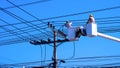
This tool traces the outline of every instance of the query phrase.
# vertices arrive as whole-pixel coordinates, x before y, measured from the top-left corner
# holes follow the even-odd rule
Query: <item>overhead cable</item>
[[[22,7],[23,6],[27,6],[35,4],[38,4],[43,2],[52,1],[50,0],[38,0],[40,1],[35,1],[30,3],[20,4],[16,6]],[[15,6],[11,6],[3,8],[4,9],[9,9],[17,7]]]

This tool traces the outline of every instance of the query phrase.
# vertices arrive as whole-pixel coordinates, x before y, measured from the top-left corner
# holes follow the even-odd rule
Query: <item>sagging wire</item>
[[[38,19],[40,18],[38,18],[25,10],[21,8],[15,4],[8,0],[5,0],[14,6],[21,10],[32,17],[44,24],[46,24],[42,22],[44,21],[40,20]]]
[[[0,38],[10,37],[11,36],[15,36],[11,34],[10,34],[7,32],[0,32],[1,34],[0,33]],[[22,28],[19,28],[23,31],[30,32],[35,32],[35,29],[28,29],[22,30]],[[22,32],[15,29],[16,30],[9,30],[14,32],[15,32],[15,31],[20,33],[21,34],[26,34]],[[0,27],[3,28],[5,27]],[[35,33],[34,35],[36,36]],[[49,34],[49,33],[48,32],[48,34]],[[40,35],[40,34],[39,33],[39,35]]]
[[[8,45],[13,44],[26,42],[29,42],[30,40],[25,38],[25,39],[21,37],[20,39],[16,38],[13,38],[5,40],[0,40],[0,46]]]
[[[20,7],[25,6],[36,4],[44,2],[50,1],[52,0],[39,0],[41,1],[36,1],[28,3],[27,3],[16,5]],[[15,6],[11,6],[3,8],[4,9],[9,9],[17,7]]]
[[[114,9],[119,9],[120,7],[120,6],[116,6],[112,7],[106,8],[94,10],[84,12],[76,13],[65,15],[64,15],[53,17],[41,19],[39,20],[44,20],[55,19],[60,18],[73,16],[85,14],[90,13],[97,12],[106,11]]]
[[[9,13],[8,11],[1,8],[0,9],[1,10],[6,13],[9,14],[10,13],[10,17],[11,16],[20,21],[22,20],[20,20],[12,15],[14,15],[15,14],[11,15],[10,11]],[[12,25],[10,26],[14,27],[16,29],[22,31],[20,32],[25,32],[23,33],[30,35],[28,36],[33,36],[35,38],[34,36],[24,31],[23,31],[20,29]],[[5,22],[6,24],[10,25],[9,23]]]
[[[43,50],[41,45],[40,44],[41,56],[41,62],[42,60],[43,58]],[[42,61],[41,63],[41,66],[43,66],[43,62]]]
[[[44,45],[44,49],[45,53],[44,51],[44,57],[43,64],[45,67],[46,55],[46,45]]]
[[[20,21],[22,20],[28,22],[20,17],[4,9],[0,8],[4,12],[15,18],[16,19]],[[30,26],[29,24],[26,23],[23,23],[26,24],[27,26],[33,27],[35,29],[41,32],[40,30],[38,30],[38,29],[32,26]],[[47,35],[47,36],[50,36],[51,35],[45,34],[44,32],[43,34]],[[33,25],[36,26],[36,25],[32,24],[31,22],[30,24],[31,24]],[[21,20],[19,20],[19,19],[21,19]],[[18,18],[20,18],[18,19]],[[34,37],[34,36],[33,36]],[[52,36],[51,37],[52,37]],[[37,39],[37,38],[36,39]]]
[[[38,20],[30,20],[26,22],[22,21],[24,22],[17,22],[9,25],[17,25],[21,24],[26,23],[38,22]],[[43,27],[47,25],[45,24],[41,25],[39,24],[35,24],[38,25],[41,27]],[[0,25],[0,27],[10,26],[6,24],[4,25]],[[43,22],[46,23],[48,22]]]
[[[16,7],[24,12],[37,20],[43,24],[45,24],[42,20],[39,20],[39,18],[33,15],[27,11],[21,8],[15,4],[8,0],[5,0]],[[36,27],[41,29],[41,28],[36,25]],[[46,24],[46,25],[47,25],[48,24]]]
[[[0,59],[3,59],[11,62],[15,62],[17,61],[6,57],[0,56]]]
[[[14,35],[23,40],[26,40],[24,36],[21,35],[23,37],[18,36],[21,34],[19,34],[16,32],[10,31],[9,29],[2,27],[4,30]],[[1,21],[7,24],[10,24],[8,23],[2,19],[0,19]]]
[[[114,6],[116,7],[106,8],[105,7],[105,11],[110,9],[111,10],[112,9],[116,9],[120,8],[119,6]],[[103,9],[99,9],[99,11],[102,10],[100,11],[104,11]],[[93,10],[96,12],[99,12],[97,11]],[[83,13],[84,13],[84,12],[83,11]]]
[[[32,27],[21,27],[23,28],[18,28],[21,29],[23,31],[30,32],[35,31],[37,30],[30,28]],[[0,33],[0,38],[12,36],[15,36],[13,35],[12,35],[6,32],[0,32],[1,34]],[[16,29],[11,30],[9,31],[13,31],[22,32]],[[48,29],[46,27],[42,27],[44,29]],[[23,34],[25,33],[21,33],[19,34]],[[9,26],[12,25],[11,23]],[[1,26],[1,28],[2,28],[2,27]]]
[[[26,29],[26,30],[24,30],[25,32],[26,30],[33,31],[33,30],[28,29],[28,27],[24,27],[19,29]],[[109,23],[103,23],[101,24],[102,25],[102,24],[112,24],[112,23],[110,23],[111,22],[111,20],[109,20]],[[4,33],[3,35],[6,35],[4,32],[1,32],[1,36],[2,36],[2,33]],[[9,25],[5,25],[0,27],[9,26]],[[63,24],[62,27],[59,28],[61,30],[61,28],[62,28],[63,31]],[[114,25],[115,23],[119,23],[119,22],[114,22]],[[117,20],[112,20],[112,21],[117,21]],[[46,29],[46,27],[43,28],[43,29]],[[14,25],[14,24],[10,24],[10,25]],[[100,22],[103,22],[103,21],[100,21]],[[11,37],[12,35],[10,35]],[[108,20],[107,21],[108,22]],[[110,27],[112,27],[110,26]],[[14,30],[15,31],[15,29]],[[7,34],[9,36],[9,35]],[[113,17],[112,17],[113,18]],[[102,19],[103,19],[103,18]],[[107,18],[108,19],[108,18]],[[98,22],[98,21],[97,21]],[[108,27],[107,27],[108,28]],[[27,28],[27,29],[26,28]],[[11,30],[12,31],[12,30]],[[4,36],[3,36],[4,37]],[[6,37],[6,36],[5,37]]]
[[[75,53],[76,50],[75,41],[73,41],[73,53],[71,57],[72,60],[75,56],[76,51]]]
[[[120,16],[104,17],[104,18],[95,18],[95,19],[97,22],[100,22],[103,21],[103,20],[106,21],[106,20],[103,19],[112,19],[117,21],[116,18],[118,18],[118,20],[120,20]],[[27,22],[18,22],[18,23],[15,23],[10,25],[18,25],[18,24],[23,24],[24,23],[38,22],[38,20],[31,20]],[[80,19],[80,20],[69,20],[69,21],[76,22],[76,21],[79,21],[81,23],[81,22],[85,22],[87,19]],[[57,24],[64,24],[64,23],[58,23],[58,22],[65,22],[64,20],[59,20],[59,21],[50,21],[50,22],[53,22],[56,23],[57,22]],[[9,26],[9,25],[0,25],[0,27]],[[44,22],[44,23],[47,23],[47,22]],[[108,21],[107,22],[108,22]],[[110,21],[109,21],[110,22]],[[109,23],[110,24],[110,23]],[[46,25],[46,24],[45,25]],[[41,27],[42,27],[42,26]]]

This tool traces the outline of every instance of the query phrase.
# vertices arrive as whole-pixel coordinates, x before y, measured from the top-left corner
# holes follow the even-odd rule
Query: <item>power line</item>
[[[115,24],[120,22],[120,20],[116,19],[112,20],[103,20],[105,21],[101,20],[97,21],[97,20],[95,21],[99,23],[97,24],[103,25],[101,24],[113,24],[114,23]],[[0,26],[1,27],[3,27],[13,25],[18,25],[18,23],[14,23],[16,24],[12,24]],[[38,26],[40,27],[43,27],[42,29],[44,29],[47,27],[44,27],[46,25],[42,26]],[[81,24],[81,20],[76,20],[74,21],[79,21]],[[29,27],[24,27],[20,29],[28,28]],[[73,23],[76,25],[78,23]],[[39,25],[41,24],[37,24],[35,25]],[[63,23],[60,24],[63,25]],[[100,23],[103,22],[104,22],[104,23]],[[56,23],[59,24],[61,23]],[[74,22],[73,20],[72,22]],[[107,23],[105,23],[105,22],[106,22]],[[20,23],[19,22],[19,24],[20,24]]]
[[[44,58],[43,63],[45,66],[46,56],[46,45],[44,46],[45,50],[44,48],[45,52],[44,53]]]
[[[11,39],[8,39],[3,41],[6,41],[6,42],[1,42],[1,45],[6,45],[6,43],[8,44],[15,43],[16,41],[16,43],[20,42],[20,41],[21,40],[13,40],[12,38],[12,41],[9,41]],[[120,30],[118,28],[117,30],[115,29],[112,31],[108,31],[110,32],[106,31],[110,29],[109,27],[106,29],[101,29],[100,32],[107,33],[115,33],[115,32]],[[35,36],[39,38],[40,34],[35,35],[34,33]],[[41,35],[41,38],[43,38],[45,37]],[[24,42],[26,41],[22,41],[22,39],[21,42]],[[1,41],[2,41],[2,40],[1,39]],[[8,43],[7,41],[8,40]]]
[[[8,29],[2,27],[4,30],[14,35],[23,40],[25,40],[24,36],[20,35],[19,37],[19,34],[17,32],[13,32]],[[0,19],[1,21],[8,24],[7,22],[2,19]],[[23,37],[20,37],[21,36]]]
[[[25,22],[21,22],[10,24],[11,25],[17,25],[27,23],[38,22],[38,20],[30,20],[32,21]],[[0,27],[10,26],[6,24],[4,25],[0,25]],[[41,24],[40,26],[42,27],[46,25],[47,24]],[[43,22],[46,23],[48,22]]]
[[[17,61],[6,57],[0,56],[0,59],[3,59],[11,62],[15,62]]]
[[[115,65],[116,67],[116,65],[120,65],[120,62],[116,62],[118,63],[112,63],[106,64],[102,64],[99,66],[103,66],[107,67]]]
[[[27,22],[27,21],[16,15],[6,10],[1,8],[3,12],[7,13],[8,14],[18,20],[21,21],[21,20]],[[27,24],[28,23],[23,23],[26,25],[34,28],[35,29],[41,32],[43,32],[38,29],[34,27],[32,27],[35,26],[38,26],[31,23],[30,22],[31,25]],[[45,33],[42,33],[48,36],[51,36]],[[32,24],[34,26],[32,26],[31,26]],[[40,28],[40,27],[39,26],[39,28]],[[33,37],[34,37],[34,36],[33,35]]]
[[[27,34],[30,36],[33,36],[28,33],[24,31],[23,31],[20,29],[12,25],[10,25],[14,28]],[[7,24],[9,24],[9,23],[2,19],[0,19],[2,21]],[[20,33],[19,35],[21,35]],[[17,32],[17,34],[18,34],[18,33]],[[16,36],[17,36],[17,35],[16,34]],[[24,36],[23,37],[24,39]]]
[[[8,2],[13,5],[17,8],[21,10],[32,17],[44,24],[46,24],[42,22],[44,21],[40,20],[38,19],[40,18],[38,18],[25,10],[21,8],[15,4],[8,0],[5,0]]]
[[[104,20],[104,21],[99,20],[99,21],[96,21],[96,22],[99,22],[99,25],[102,25],[102,24],[112,24],[113,23],[115,25],[115,23],[119,23],[118,21],[120,20],[116,20],[114,19],[114,20]],[[22,28],[20,28],[21,30],[24,29],[24,31],[26,31],[26,32],[35,31],[35,30],[30,28],[30,27],[22,27]],[[6,35],[8,35],[9,36],[9,33],[8,34],[5,34],[6,32],[1,32],[1,35],[2,37],[6,37]],[[109,26],[109,27],[119,27],[119,26]],[[15,31],[16,29],[10,30],[10,31]],[[99,27],[99,28],[106,28],[106,27]],[[101,22],[107,22],[107,23],[101,23]],[[43,28],[41,29],[46,29],[46,27]],[[13,24],[10,24],[9,26],[13,25]],[[74,25],[77,25],[75,22]],[[39,27],[43,27],[43,26],[39,26]],[[36,25],[39,25],[39,24],[36,24]],[[77,21],[79,21],[78,19]],[[17,31],[18,33],[19,31]],[[12,36],[11,34],[10,36]],[[2,34],[4,34],[2,35]],[[104,18],[103,18],[104,19]],[[107,19],[108,19],[108,18]],[[76,21],[76,20],[75,20]],[[74,21],[73,21],[74,22]],[[114,21],[115,21],[115,22]],[[116,21],[117,21],[117,22]],[[57,24],[58,24],[58,23]],[[107,27],[108,28],[108,27]],[[31,29],[31,30],[30,30]],[[22,33],[21,33],[22,34]]]
[[[38,30],[33,29],[30,27],[21,27],[23,28],[18,28],[21,29],[23,31],[30,32],[34,32]],[[10,34],[7,32],[3,32],[5,31],[1,32],[0,31],[1,35],[0,33],[0,38],[8,37],[13,36],[15,35]],[[12,29],[14,30],[9,30],[15,32],[19,32],[19,34],[26,34],[16,29]],[[46,27],[42,28],[44,29],[48,28]],[[3,28],[2,26],[1,28]],[[37,25],[37,24],[36,23],[36,25]]]
[[[111,17],[98,18],[95,18],[96,22],[98,20],[110,19],[113,19],[120,18],[120,16],[113,16]],[[21,22],[10,24],[12,25],[16,25],[26,23],[38,22],[40,19],[38,20],[31,20],[27,22]],[[74,22],[78,21],[82,22],[80,21],[85,22],[86,22],[87,19],[81,19],[77,20],[68,20]],[[55,22],[53,23],[57,22],[66,22],[62,20],[63,21],[57,20],[59,21],[49,21],[51,22]],[[0,27],[3,27],[8,26],[10,25],[1,25]],[[43,26],[43,24],[40,25]],[[46,23],[48,22],[43,22]],[[57,24],[58,24],[59,23],[57,23]],[[46,25],[46,24],[45,23],[45,25]]]
[[[8,0],[5,0],[8,2],[13,5],[27,14],[39,21],[44,24],[46,24],[42,22],[44,21],[40,20],[38,19],[40,18],[38,18],[25,10],[16,5]],[[32,24],[32,25],[37,26],[35,27],[42,29],[36,25]],[[42,31],[42,33],[43,33],[43,32]],[[45,33],[44,32],[44,34],[45,34]],[[47,35],[47,34],[46,33],[46,35]]]
[[[59,16],[47,18],[43,19],[40,19],[37,21],[42,20],[46,20],[59,18],[71,16],[73,16],[77,15],[90,13],[95,12],[105,11],[115,9],[119,9],[120,7],[120,6],[115,6],[113,7],[107,8],[95,10],[89,11],[78,13],[77,13],[66,15]],[[108,17],[111,18],[117,18],[115,17]],[[20,6],[16,5],[15,8],[17,6],[18,7]],[[100,19],[102,19],[101,17]],[[118,15],[118,17],[119,17],[119,16]],[[99,18],[98,17],[98,19],[99,19]]]
[[[16,7],[24,12],[37,20],[42,23],[45,24],[42,20],[39,20],[39,18],[33,15],[27,11],[21,8],[15,4],[11,2],[8,0],[7,0],[8,2]],[[42,29],[36,25],[32,24],[32,25],[37,26],[35,27]],[[47,35],[47,34],[46,33],[46,35]]]
[[[44,20],[55,19],[60,18],[73,16],[85,14],[90,13],[97,12],[106,11],[114,9],[119,9],[120,7],[120,6],[116,6],[112,7],[101,9],[88,11],[84,12],[76,13],[65,15],[53,17],[41,19],[39,20]]]
[[[31,65],[43,62],[44,61],[36,61],[32,62],[26,62],[13,64],[4,64],[1,66],[13,66],[26,65]],[[46,62],[51,62],[51,60],[46,60]]]
[[[39,0],[41,1],[37,1],[29,3],[21,4],[20,4],[16,6],[22,7],[23,6],[27,6],[40,3],[50,1],[52,0]],[[8,9],[15,8],[15,6],[11,6],[3,8],[4,9]]]
[[[10,45],[10,44],[23,43],[23,42],[26,42],[27,39],[27,42],[30,42],[31,40],[37,40],[29,37],[30,37],[24,36],[25,39],[26,39],[26,40],[22,40],[18,38],[12,38],[10,39],[9,38],[4,40],[0,40],[0,46],[4,46],[4,45]],[[43,35],[40,34],[34,34],[35,36],[38,37],[38,39],[42,38],[42,39],[47,39]],[[39,36],[41,37],[39,38]],[[38,40],[39,42],[40,40]],[[28,39],[27,38],[28,38]]]
[[[75,62],[70,60],[78,60],[78,62],[81,61],[79,62],[84,62],[80,60],[86,60],[86,62],[94,60],[102,60],[100,59],[105,60],[111,61],[109,60],[112,59],[120,59],[120,55],[113,55],[109,56],[100,56],[86,57],[81,57],[70,59],[62,59],[65,60],[67,64],[68,61],[71,61],[71,63]],[[45,61],[35,61],[33,62],[26,62],[13,64],[4,64],[1,66],[11,66],[24,65],[29,65],[33,64],[33,65],[37,63],[43,62]],[[47,60],[44,62],[51,62],[51,60]],[[61,59],[58,59],[58,61],[61,60]],[[112,62],[112,64],[113,64],[113,63]],[[117,64],[117,63],[116,62],[116,64]]]
[[[98,21],[96,20],[96,22],[98,22],[98,24],[102,25],[102,24],[115,24],[115,23],[119,23],[120,20],[119,19],[114,19],[114,20],[100,20]],[[15,23],[15,24],[3,25],[3,26],[0,26],[0,27],[10,26],[10,25],[18,25],[18,23]],[[74,22],[74,21],[79,21],[81,23],[81,20],[70,20],[71,21]],[[27,30],[26,28],[29,28],[29,27],[24,27],[19,29],[26,29]],[[39,26],[39,27],[43,27],[42,29],[45,29],[46,27],[43,26]],[[106,22],[106,23],[101,23],[101,22]],[[77,25],[77,23],[74,23],[75,25]],[[40,24],[36,24],[36,25],[40,25]],[[61,23],[62,25],[64,25]],[[1,32],[2,34],[3,32]],[[56,23],[59,24],[59,23]],[[103,18],[104,19],[104,18]],[[108,19],[108,18],[107,19]],[[58,21],[57,21],[58,22]],[[64,21],[65,22],[65,21]],[[117,22],[116,21],[117,21]],[[20,24],[20,23],[19,24]],[[21,23],[22,24],[22,23]]]
[[[87,57],[81,57],[70,59],[63,59],[66,60],[85,60],[98,59],[109,59],[107,58],[113,59],[113,58],[117,59],[115,58],[120,59],[120,55],[112,55],[110,56],[99,56]]]
[[[120,6],[114,6],[116,7],[107,8],[95,10],[83,12],[81,13],[77,13],[74,15],[87,13],[89,12],[93,12],[104,11],[114,9],[116,9],[120,8]],[[60,17],[65,17],[63,16],[59,16],[55,17],[52,17],[49,19],[53,18],[52,19]],[[48,20],[48,18],[44,18],[46,19],[38,19],[41,20]],[[71,16],[75,14],[70,14],[70,16]],[[109,17],[112,18],[116,18],[114,17]],[[66,14],[65,16],[67,16]],[[68,14],[68,16],[69,16],[69,15]],[[118,15],[118,17],[119,17],[119,16]]]
[[[111,31],[107,31],[111,29],[109,27],[106,27],[106,30],[105,27],[102,27],[104,28],[100,30],[100,32],[109,33],[114,33],[112,32],[116,33],[115,32],[120,30],[117,28],[113,29],[113,27]],[[4,44],[5,43],[5,44],[8,43],[9,44],[13,42],[13,43],[16,42],[17,43],[16,39],[15,41],[13,40],[14,41],[9,42],[11,41],[8,42],[0,42]],[[34,33],[35,36],[39,38],[38,36],[40,36],[40,34],[35,35]],[[43,38],[45,37],[41,35],[41,38]],[[18,40],[19,42],[21,41],[19,40]],[[9,37],[9,36],[8,35],[8,37]],[[9,39],[8,38],[8,40],[9,40]],[[4,41],[5,41],[5,40],[4,39]],[[6,41],[7,41],[7,40],[6,39]]]
[[[115,18],[114,16],[113,18]],[[119,16],[118,15],[118,17],[119,17]],[[41,19],[40,18],[40,20],[41,20]],[[114,30],[114,32],[115,32],[115,31]]]
[[[104,20],[96,19],[96,23],[101,25],[104,24],[115,24],[120,22],[120,19],[109,19],[108,17],[108,20]],[[78,20],[68,20],[74,23],[72,24],[74,25],[81,24],[85,24],[87,20],[88,19],[80,19]],[[62,25],[66,22],[64,21],[49,21],[52,22],[55,24],[60,25]],[[60,22],[61,22],[61,23],[60,24]]]

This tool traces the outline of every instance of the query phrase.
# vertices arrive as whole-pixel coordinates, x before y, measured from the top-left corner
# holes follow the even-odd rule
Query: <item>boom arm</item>
[[[97,32],[97,36],[99,36],[105,38],[112,40],[119,42],[120,42],[120,39],[115,37],[111,36],[101,33]]]
[[[96,25],[95,20],[93,16],[91,14],[88,21],[88,22],[86,26],[86,30],[88,38],[89,37],[94,37],[98,36],[108,39],[113,40],[119,42],[120,42],[120,39],[115,37],[111,36],[101,33],[100,34],[97,30],[97,23]]]

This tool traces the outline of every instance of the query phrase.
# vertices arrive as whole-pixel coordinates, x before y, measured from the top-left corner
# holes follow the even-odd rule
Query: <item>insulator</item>
[[[48,22],[48,27],[50,27],[50,22]]]

